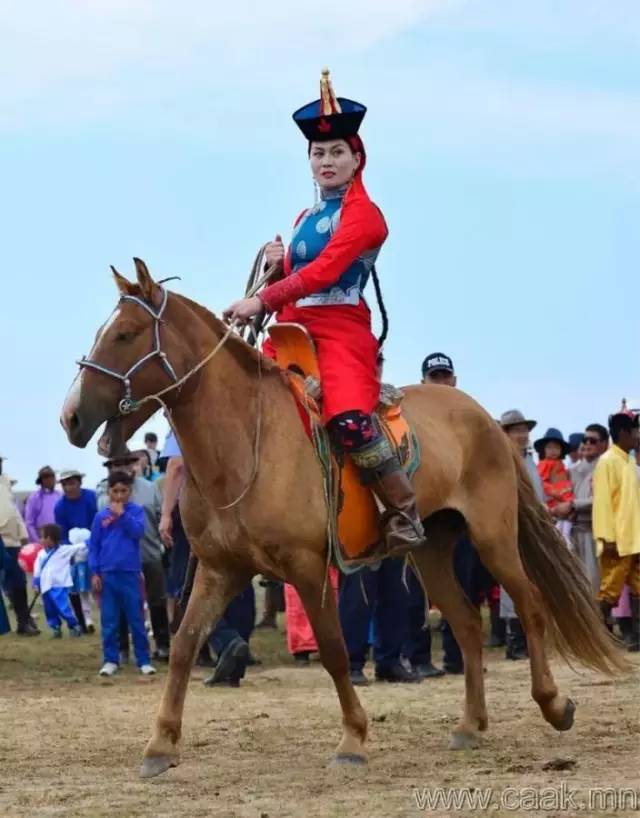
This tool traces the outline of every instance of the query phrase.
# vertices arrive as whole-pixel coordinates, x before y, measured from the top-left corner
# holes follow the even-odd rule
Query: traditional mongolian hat
[[[347,139],[356,135],[367,110],[365,106],[355,101],[340,97],[336,97],[329,76],[329,69],[323,69],[320,83],[320,99],[311,102],[296,111],[293,115],[294,120],[308,141],[325,141],[337,139]]]
[[[562,447],[562,458],[566,457],[569,451],[569,444],[565,440],[561,431],[551,426],[546,432],[544,436],[534,442],[534,447],[536,451],[541,458],[544,458],[544,453],[545,447],[548,442],[558,442]]]

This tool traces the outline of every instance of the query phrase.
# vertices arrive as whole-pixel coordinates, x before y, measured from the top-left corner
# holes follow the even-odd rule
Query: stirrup
[[[395,510],[387,510],[380,516],[380,527],[383,532],[389,519],[399,516],[409,523],[415,533],[417,538],[426,542],[426,536],[421,521],[416,522],[414,518],[405,512],[399,509]]]

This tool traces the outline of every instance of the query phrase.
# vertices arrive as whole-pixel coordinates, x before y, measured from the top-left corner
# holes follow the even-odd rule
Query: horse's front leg
[[[183,619],[171,645],[169,671],[152,736],[145,749],[140,776],[146,778],[155,776],[178,764],[183,711],[186,692],[193,663],[200,647],[209,634],[211,628],[220,617],[228,604],[249,580],[247,573],[227,568],[216,570],[200,562],[197,567],[193,589]]]
[[[326,567],[324,555],[318,555],[314,560],[308,554],[288,572],[287,579],[294,584],[301,598],[315,635],[322,663],[333,679],[342,710],[343,722],[343,735],[332,762],[339,764],[367,764],[365,745],[368,725],[367,716],[354,689],[349,673],[349,660],[344,641],[334,593],[328,578],[326,592],[323,600],[323,584]]]

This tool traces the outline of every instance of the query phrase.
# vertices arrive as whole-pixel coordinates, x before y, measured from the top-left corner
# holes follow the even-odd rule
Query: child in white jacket
[[[92,618],[91,593],[91,584],[88,563],[88,545],[92,532],[86,528],[72,528],[69,532],[69,541],[71,545],[86,544],[86,550],[75,553],[72,568],[73,591],[79,595],[86,626],[88,634],[94,634],[95,628]]]
[[[62,634],[61,626],[63,619],[68,624],[70,635],[78,637],[83,634],[70,605],[69,596],[69,589],[72,585],[70,562],[75,555],[87,550],[84,543],[76,545],[60,545],[62,530],[55,524],[43,525],[41,532],[41,541],[44,547],[37,556],[34,567],[33,582],[34,587],[41,592],[47,621],[52,630],[54,638],[61,638]]]

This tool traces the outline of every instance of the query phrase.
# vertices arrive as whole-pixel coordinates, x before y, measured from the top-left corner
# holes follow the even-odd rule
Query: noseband
[[[163,314],[165,310],[168,298],[168,292],[162,288],[163,295],[161,304],[157,312],[141,298],[131,295],[122,295],[119,300],[119,304],[126,301],[135,303],[147,312],[154,319],[154,347],[151,352],[140,359],[123,374],[99,364],[84,356],[76,363],[81,367],[91,369],[116,379],[123,384],[124,396],[119,402],[118,407],[120,415],[128,415],[137,408],[138,402],[133,399],[131,388],[131,378],[134,373],[156,357],[159,358],[166,372],[172,380],[173,384],[177,383],[178,378],[165,352],[162,351],[159,332]]]

